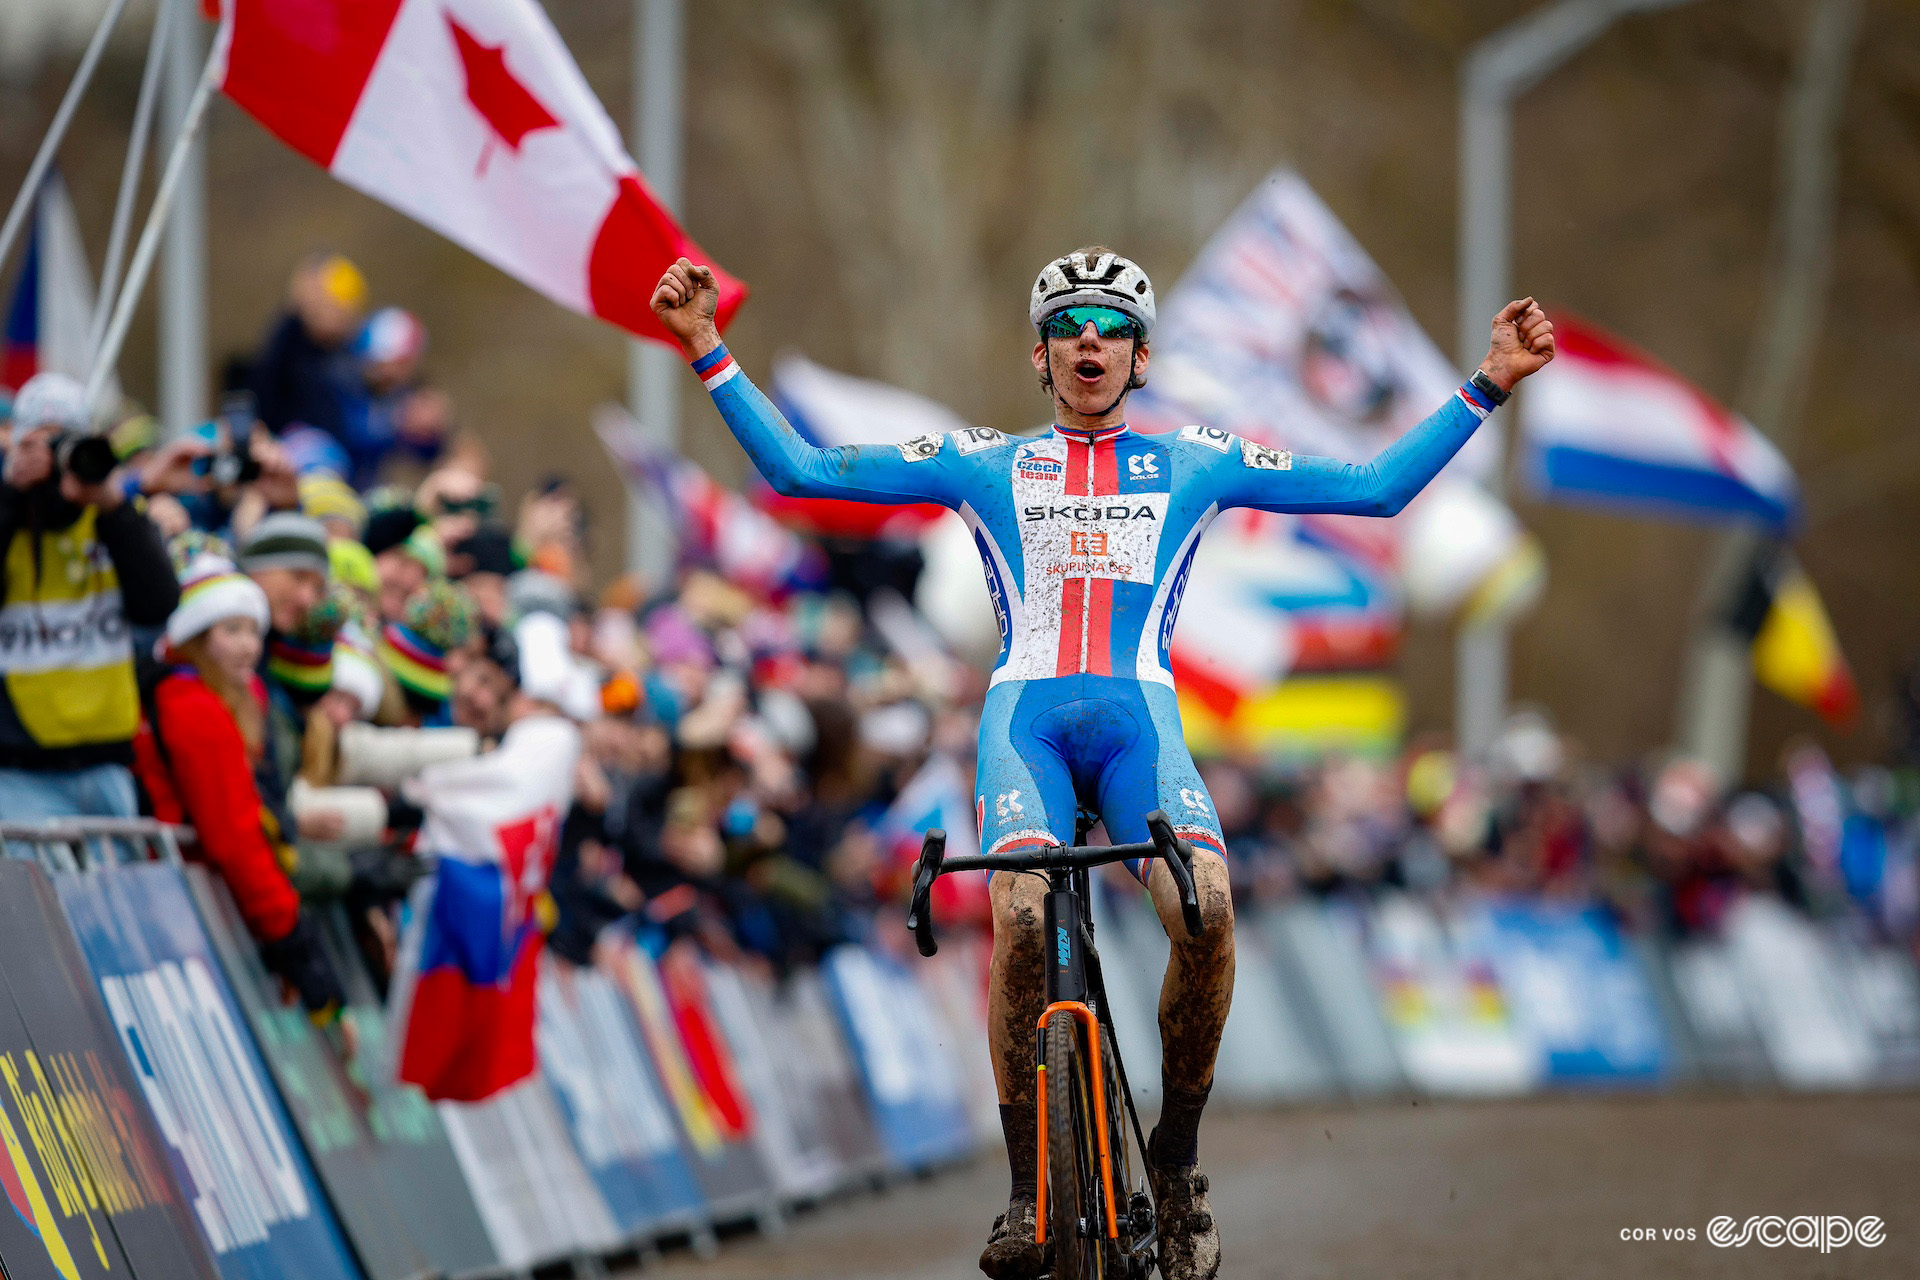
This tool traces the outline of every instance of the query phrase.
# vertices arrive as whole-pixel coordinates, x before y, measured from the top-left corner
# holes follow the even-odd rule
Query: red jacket
[[[277,941],[294,930],[301,904],[263,824],[264,812],[244,740],[229,708],[194,672],[183,670],[170,673],[154,690],[154,712],[160,750],[145,725],[136,741],[136,766],[161,821],[190,824],[198,833],[197,856],[212,866],[227,883],[252,932],[263,942]]]

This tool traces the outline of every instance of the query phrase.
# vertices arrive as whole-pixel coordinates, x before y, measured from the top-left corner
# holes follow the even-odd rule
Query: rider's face
[[[1147,348],[1125,334],[1105,339],[1099,335],[1093,322],[1089,321],[1075,338],[1048,338],[1036,344],[1032,356],[1036,372],[1050,373],[1056,394],[1072,412],[1089,416],[1100,415],[1119,398],[1136,372],[1144,374],[1148,358]]]

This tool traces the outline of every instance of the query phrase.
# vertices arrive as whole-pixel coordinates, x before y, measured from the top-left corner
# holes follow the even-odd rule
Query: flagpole
[[[171,208],[180,189],[215,86],[217,49],[208,54],[198,83],[184,113],[145,224],[91,372],[86,389],[89,404],[94,405],[123,347],[132,316],[151,270]]]
[[[662,209],[677,217],[682,213],[683,133],[684,0],[634,0],[634,80],[632,133],[637,161]],[[675,351],[655,341],[629,340],[629,406],[634,417],[658,444],[677,455],[679,451],[679,392],[686,374]],[[665,509],[654,497],[628,485],[627,568],[659,588],[674,564],[674,534]]]
[[[168,54],[167,36],[174,5],[162,0],[157,7],[114,212],[93,315],[89,328],[88,355],[89,363],[99,350],[118,285],[149,141],[163,66]]]
[[[71,123],[79,102],[100,61],[108,39],[126,7],[128,0],[112,0],[89,43],[52,121],[30,166],[26,177],[0,230],[0,268],[4,265],[57,151]]]
[[[180,434],[208,416],[207,263],[205,146],[195,108],[204,111],[212,64],[203,53],[205,33],[198,16],[198,0],[161,0],[177,9],[171,28],[164,82],[164,106],[169,138],[174,139],[182,168],[166,227],[164,266],[158,293],[158,358],[156,406],[163,429],[168,436]]]
[[[1515,99],[1589,44],[1623,15],[1673,7],[1689,0],[1555,0],[1475,43],[1462,68],[1460,101],[1458,286],[1460,359],[1464,368],[1476,367],[1484,353],[1491,319],[1508,300],[1512,255],[1512,105]],[[1470,759],[1486,755],[1505,718],[1508,695],[1510,619],[1499,618],[1460,627],[1456,640],[1455,735],[1457,749]],[[1489,483],[1495,496],[1505,496],[1505,452]]]

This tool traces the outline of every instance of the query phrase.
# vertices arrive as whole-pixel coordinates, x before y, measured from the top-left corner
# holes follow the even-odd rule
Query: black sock
[[[1184,1168],[1196,1165],[1199,1120],[1209,1097],[1211,1084],[1198,1091],[1176,1089],[1165,1085],[1163,1080],[1163,1100],[1161,1114],[1151,1137],[1149,1157],[1154,1164],[1163,1168]]]
[[[1007,1150],[1011,1174],[1011,1200],[1035,1201],[1037,1197],[1037,1168],[1038,1164],[1037,1105],[1030,1101],[1024,1103],[999,1106],[1000,1119]]]

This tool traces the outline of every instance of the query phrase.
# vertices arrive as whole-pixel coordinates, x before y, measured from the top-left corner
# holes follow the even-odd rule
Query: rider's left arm
[[[1469,382],[1424,420],[1366,464],[1346,463],[1331,458],[1291,454],[1244,443],[1212,468],[1221,485],[1220,506],[1240,506],[1285,513],[1332,513],[1390,517],[1402,510],[1460,449],[1493,407],[1490,398]]]

